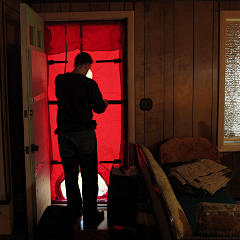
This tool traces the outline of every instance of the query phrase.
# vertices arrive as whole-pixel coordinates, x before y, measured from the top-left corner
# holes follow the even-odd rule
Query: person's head
[[[85,75],[88,71],[90,67],[93,62],[92,58],[91,57],[88,53],[84,52],[79,53],[77,56],[76,55],[74,66],[76,70],[80,70],[80,74],[81,73]]]

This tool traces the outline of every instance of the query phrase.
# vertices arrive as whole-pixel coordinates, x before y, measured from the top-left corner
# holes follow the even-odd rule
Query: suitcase
[[[108,193],[107,214],[108,228],[109,230],[116,226],[120,226],[134,228],[136,227],[137,203],[137,191],[138,187],[137,183],[138,177],[138,170],[133,167],[128,169],[124,169],[120,167],[113,167],[110,172],[109,184]]]
[[[240,237],[240,205],[238,204],[223,203],[211,202],[202,202],[197,205],[196,212],[196,229],[198,234],[201,235],[219,237]]]

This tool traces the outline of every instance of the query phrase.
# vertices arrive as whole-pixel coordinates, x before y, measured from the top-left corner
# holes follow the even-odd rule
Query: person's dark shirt
[[[93,115],[92,111],[93,111],[99,114],[105,111],[106,105],[102,97],[102,95],[98,87],[97,83],[93,80],[81,74],[71,73],[65,73],[57,76],[55,80],[56,90],[56,96],[58,100],[57,124],[57,128],[55,131],[56,134],[60,133],[69,132],[75,132],[85,130],[91,130],[96,128],[96,121],[92,120]]]

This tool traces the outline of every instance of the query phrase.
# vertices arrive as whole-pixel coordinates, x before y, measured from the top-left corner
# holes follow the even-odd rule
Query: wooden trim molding
[[[134,12],[132,11],[98,11],[94,12],[90,11],[92,12],[50,12],[38,13],[44,20],[46,22],[68,21],[76,21],[105,20],[114,20],[129,19],[132,23],[134,16]]]

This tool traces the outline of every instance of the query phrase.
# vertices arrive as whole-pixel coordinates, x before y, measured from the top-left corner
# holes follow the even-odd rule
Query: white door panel
[[[36,226],[46,207],[51,204],[50,183],[49,143],[49,129],[47,93],[47,60],[46,55],[44,52],[43,40],[44,22],[30,7],[25,4],[20,4],[21,34],[21,49],[22,71],[23,104],[24,116],[24,135],[25,157],[26,184],[27,198],[28,229],[30,238],[32,240]]]

